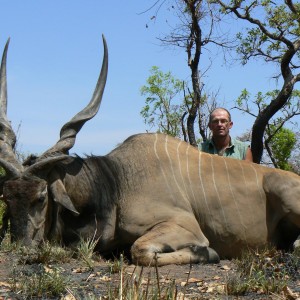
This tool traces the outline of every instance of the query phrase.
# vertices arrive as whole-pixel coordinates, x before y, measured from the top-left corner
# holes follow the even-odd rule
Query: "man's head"
[[[212,132],[213,137],[224,137],[228,135],[229,135],[229,131],[232,127],[233,126],[233,122],[231,121],[231,117],[230,113],[227,109],[223,108],[216,108],[211,112],[208,125],[210,129]]]

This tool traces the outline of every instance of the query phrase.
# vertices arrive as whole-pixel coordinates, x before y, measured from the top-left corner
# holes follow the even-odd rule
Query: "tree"
[[[271,146],[268,152],[270,156],[275,167],[285,170],[291,170],[292,168],[289,162],[290,156],[291,158],[292,151],[296,143],[296,135],[291,130],[287,128],[283,128],[283,127],[279,129],[273,126],[269,126],[267,133],[269,130],[271,135],[274,134],[272,139],[269,145]],[[276,130],[276,134],[272,133]]]
[[[147,85],[142,86],[141,91],[142,96],[146,96],[145,105],[140,112],[146,124],[152,128],[157,126],[159,132],[165,133],[175,137],[175,136],[180,137],[182,136],[180,125],[182,116],[185,111],[183,97],[183,83],[172,75],[171,72],[163,73],[157,66],[153,66],[150,72],[151,74],[147,80]]]
[[[158,132],[165,133],[188,141],[187,130],[185,122],[185,118],[188,114],[189,108],[193,100],[191,93],[186,91],[186,86],[185,82],[175,78],[171,72],[164,73],[157,66],[153,66],[150,71],[151,75],[147,78],[147,84],[141,87],[141,95],[146,96],[145,105],[140,112],[141,116],[144,118],[144,122],[148,125],[150,130],[156,127]],[[205,138],[208,134],[208,123],[210,112],[217,107],[216,94],[209,94],[203,93],[201,101],[203,103],[201,113],[201,124],[203,124],[203,130]],[[196,143],[198,144],[200,136],[196,135]],[[200,120],[198,115],[198,120]]]
[[[291,170],[299,175],[300,175],[300,132],[296,132],[295,134],[296,138],[296,143],[292,152],[291,157],[289,160],[289,164],[291,168]]]
[[[159,0],[152,6],[159,6],[158,10],[166,3],[169,7],[177,16],[178,24],[172,27],[169,34],[159,38],[163,46],[173,46],[183,48],[187,54],[187,64],[191,71],[192,91],[188,93],[191,100],[188,107],[187,127],[188,139],[191,145],[197,146],[197,141],[194,126],[195,121],[198,116],[199,133],[204,141],[206,138],[206,126],[205,118],[207,117],[204,113],[203,107],[207,98],[208,94],[203,95],[203,91],[204,83],[202,78],[209,66],[202,65],[200,71],[200,58],[206,48],[210,45],[217,45],[223,47],[228,46],[226,35],[218,34],[216,30],[216,24],[219,22],[218,11],[212,8],[209,1],[205,0],[177,0],[175,1]],[[157,16],[152,16],[153,20]]]
[[[261,108],[252,128],[252,140],[251,144],[254,162],[259,163],[262,156],[264,145],[263,141],[265,130],[276,113],[285,108],[291,99],[296,83],[300,81],[299,65],[300,31],[300,4],[290,0],[281,1],[261,0],[250,1],[246,0],[233,0],[229,1],[213,0],[212,2],[219,4],[225,14],[232,14],[239,19],[244,20],[251,26],[243,33],[239,33],[237,37],[241,43],[237,49],[243,64],[247,63],[252,59],[262,59],[268,63],[274,63],[278,68],[279,72],[275,79],[281,83],[281,88],[276,91],[267,105]]]
[[[300,93],[298,90],[294,90],[290,98],[275,116],[268,122],[264,135],[264,149],[266,150],[268,158],[264,155],[261,157],[261,162],[267,165],[270,160],[275,168],[289,169],[288,159],[291,157],[291,153],[295,145],[296,138],[296,134],[284,126],[296,125],[290,121],[293,117],[300,114],[300,100],[299,102]],[[279,92],[278,90],[270,91],[266,93],[258,92],[253,98],[251,94],[244,88],[236,102],[236,106],[234,107],[248,114],[255,118],[263,111],[268,104]]]

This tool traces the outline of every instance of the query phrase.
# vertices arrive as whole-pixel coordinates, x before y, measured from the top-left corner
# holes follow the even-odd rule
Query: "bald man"
[[[228,110],[224,108],[215,108],[210,115],[209,123],[208,125],[210,129],[212,134],[212,138],[202,143],[199,147],[200,150],[207,153],[219,155],[252,162],[253,160],[252,154],[250,146],[245,143],[235,139],[231,138],[229,132],[233,125],[230,114]]]

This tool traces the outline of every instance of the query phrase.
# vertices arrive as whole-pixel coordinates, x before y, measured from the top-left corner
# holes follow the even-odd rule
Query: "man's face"
[[[215,137],[223,137],[228,135],[229,134],[229,130],[232,128],[233,124],[233,122],[231,121],[229,121],[229,117],[227,112],[223,110],[217,110],[213,112],[211,116],[211,120],[209,124],[209,127],[212,132],[212,135]]]

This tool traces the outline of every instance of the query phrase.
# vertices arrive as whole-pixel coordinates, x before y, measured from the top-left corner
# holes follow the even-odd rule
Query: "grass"
[[[77,264],[88,266],[88,271],[81,275],[84,279],[80,282],[69,279],[62,268],[56,267],[51,264],[60,265],[71,260],[74,253],[58,246],[46,243],[35,252],[24,247],[16,248],[16,252],[20,258],[13,269],[10,280],[11,288],[15,294],[22,294],[23,299],[30,299],[61,298],[69,295],[73,299],[103,299],[110,300],[114,299],[129,300],[165,300],[186,299],[192,265],[186,275],[186,284],[180,287],[174,278],[161,278],[158,267],[151,268],[135,267],[128,270],[129,266],[123,256],[112,261],[107,261],[105,273],[101,270],[97,272],[93,270],[97,265],[97,261],[93,260],[95,241],[82,241],[76,250]],[[250,292],[269,295],[274,294],[279,295],[287,288],[289,279],[295,279],[298,271],[300,258],[299,253],[286,253],[272,249],[267,249],[263,251],[247,251],[241,259],[234,261],[238,272],[227,279],[225,292],[220,293],[224,296],[228,295],[242,296]],[[93,289],[101,280],[106,282],[106,287],[102,286],[101,290]],[[87,288],[89,279],[94,277],[95,283]],[[112,281],[112,277],[119,278],[117,282]],[[198,292],[198,297],[202,294]]]
[[[108,279],[114,274],[118,274],[119,281],[114,283],[109,279],[107,281],[105,291],[103,297],[99,298],[99,292],[91,291],[89,287],[87,292],[84,283],[88,281],[88,278],[79,283],[73,281],[67,276],[62,268],[53,266],[53,264],[60,265],[71,260],[74,253],[58,246],[45,243],[43,246],[35,250],[15,245],[15,253],[18,257],[11,273],[9,282],[12,291],[17,295],[22,295],[22,299],[37,299],[60,298],[66,295],[71,295],[74,300],[78,299],[124,299],[128,300],[133,299],[178,299],[178,290],[174,280],[170,280],[168,284],[160,284],[158,268],[152,268],[152,272],[144,273],[144,268],[135,268],[133,272],[129,272],[125,269],[128,265],[122,254],[119,259],[108,261],[106,271],[109,272]],[[94,242],[82,240],[76,251],[78,265],[84,265],[88,266],[90,271],[83,271],[88,273],[87,278],[92,274],[92,268],[97,262],[93,260],[94,252]],[[99,279],[104,276],[100,271],[93,274]]]
[[[45,265],[57,263],[65,263],[70,261],[73,255],[73,251],[69,249],[61,247],[59,245],[48,243],[50,242],[46,242],[41,246],[37,248],[39,249],[34,249],[22,246],[16,249],[20,257],[19,262],[22,264],[43,264]]]
[[[178,288],[175,282],[175,279],[171,280],[169,284],[163,285],[160,284],[159,275],[156,268],[150,272],[144,275],[144,267],[137,268],[137,266],[131,274],[126,271],[126,267],[121,267],[119,271],[120,276],[119,283],[116,287],[109,287],[108,292],[107,299],[129,299],[127,300],[136,299],[146,300],[155,299],[162,299],[160,300],[169,299],[178,299]],[[120,260],[118,265],[122,266],[123,257],[121,256]]]
[[[76,250],[76,256],[85,264],[88,269],[92,270],[95,264],[95,259],[97,259],[97,257],[95,254],[95,248],[98,242],[98,240],[93,237],[92,239],[87,239],[81,238],[78,246]]]
[[[58,267],[54,267],[50,264],[60,264],[68,262],[71,260],[73,253],[69,250],[49,243],[45,243],[37,249],[28,248],[12,242],[11,247],[14,251],[16,257],[14,266],[10,276],[9,283],[13,292],[17,295],[22,295],[22,299],[29,299],[38,298],[47,299],[60,296],[66,293],[66,288],[69,284],[70,280],[63,274],[63,270]]]
[[[66,287],[68,286],[69,280],[64,276],[63,276],[58,268],[47,268],[40,264],[35,267],[34,272],[28,272],[25,268],[15,267],[12,272],[12,276],[10,282],[12,290],[14,293],[22,295],[22,299],[31,299],[36,297],[46,299],[53,297],[57,297],[62,295],[66,293]]]
[[[238,274],[228,279],[227,286],[227,293],[230,295],[243,295],[249,292],[258,292],[264,294],[280,294],[287,288],[289,280],[295,279],[300,266],[300,258],[298,250],[293,253],[287,253],[270,248],[259,251],[248,250],[250,251],[245,252],[241,259],[235,261],[237,266],[237,270]]]

